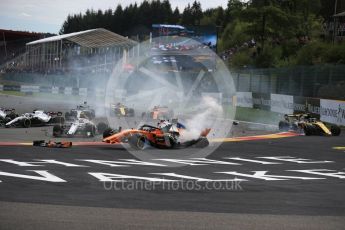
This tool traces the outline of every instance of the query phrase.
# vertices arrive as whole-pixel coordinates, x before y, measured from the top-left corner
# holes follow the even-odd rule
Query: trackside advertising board
[[[345,101],[329,100],[324,99],[320,99],[320,119],[323,121],[339,125],[341,125],[345,126]]]
[[[294,104],[294,113],[309,113],[318,118],[320,118],[320,99],[316,98],[309,98],[297,96],[293,96]]]
[[[271,94],[271,111],[284,114],[289,114],[293,113],[294,109],[294,103],[293,96],[289,95],[275,94]]]
[[[253,103],[252,92],[236,92],[236,106],[241,107],[253,108]]]
[[[271,102],[270,95],[271,94],[254,93],[252,93],[253,99],[253,108],[258,109],[270,111]]]

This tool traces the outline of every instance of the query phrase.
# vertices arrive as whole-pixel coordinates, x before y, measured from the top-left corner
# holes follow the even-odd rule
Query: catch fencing
[[[233,71],[232,76],[235,82],[237,88],[237,92],[249,92],[265,94],[278,94],[291,95],[303,97],[322,98],[341,100],[345,100],[345,65],[321,65],[317,66],[301,66],[281,68],[259,69],[246,69],[239,71]]]

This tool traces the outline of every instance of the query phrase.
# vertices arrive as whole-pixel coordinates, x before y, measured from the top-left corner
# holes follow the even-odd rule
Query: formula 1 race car
[[[21,127],[28,128],[32,126],[40,126],[58,124],[64,123],[64,119],[62,116],[62,112],[45,112],[42,110],[35,110],[31,113],[27,113],[23,114],[20,116],[16,117],[5,124],[6,129],[7,128],[12,127]]]
[[[108,128],[108,127],[109,126],[102,122],[97,125],[97,126],[91,121],[85,118],[79,118],[70,123],[61,125],[55,125],[53,128],[53,136],[56,137],[60,137],[64,136],[71,137],[77,136],[88,137],[93,137],[98,133],[103,133],[104,130]]]
[[[95,117],[95,110],[90,108],[90,106],[86,104],[88,103],[86,102],[85,101],[83,105],[79,105],[75,108],[77,109],[73,109],[68,112],[65,113],[65,119],[71,121],[71,120],[75,120],[79,118],[81,113],[82,113],[84,117],[90,120],[94,119]]]
[[[3,126],[10,121],[16,118],[17,116],[18,118],[18,114],[15,113],[15,109],[6,109],[0,108],[0,126]]]
[[[290,130],[298,132],[304,132],[304,134],[308,136],[313,135],[337,136],[339,136],[341,132],[341,130],[339,126],[335,125],[330,125],[332,126],[327,125],[321,121],[318,120],[307,113],[303,114],[285,114],[284,116],[284,120],[280,121],[278,126],[280,131],[288,131]]]
[[[116,104],[111,104],[111,110],[114,115],[118,117],[134,117],[135,113],[133,108],[129,108],[123,104],[122,103],[118,103]]]
[[[152,110],[150,112],[146,113],[144,112],[142,115],[143,119],[146,115],[147,116],[152,119],[157,120],[165,120],[172,119],[174,115],[174,114],[173,110],[170,109],[166,106],[154,106]]]
[[[132,129],[122,130],[121,127],[116,130],[110,129],[106,129],[103,134],[103,142],[114,144],[115,143],[127,143],[133,148],[139,150],[143,150],[147,146],[151,146],[156,148],[165,149],[174,149],[191,147],[202,148],[207,147],[209,143],[207,136],[211,129],[206,129],[201,132],[198,138],[190,140],[182,141],[182,137],[184,132],[186,131],[186,127],[179,123],[178,123],[176,119],[172,123],[165,121],[160,122],[157,127],[149,125],[144,125],[137,129]]]

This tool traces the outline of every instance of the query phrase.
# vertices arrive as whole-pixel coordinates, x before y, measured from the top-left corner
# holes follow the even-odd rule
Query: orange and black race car
[[[191,147],[202,148],[207,147],[209,143],[207,136],[211,129],[206,129],[201,132],[198,138],[189,140],[182,140],[183,135],[186,131],[186,127],[180,123],[176,122],[161,121],[157,127],[149,125],[144,125],[137,129],[132,129],[122,130],[121,127],[117,130],[109,129],[105,130],[103,134],[103,142],[114,144],[115,143],[128,143],[132,148],[141,150],[149,146],[162,149],[170,149]]]

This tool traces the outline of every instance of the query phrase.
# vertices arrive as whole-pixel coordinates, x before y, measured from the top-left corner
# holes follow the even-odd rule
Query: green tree
[[[177,24],[180,20],[181,16],[180,17],[180,12],[177,6],[174,11],[173,11],[171,23],[173,24]]]
[[[193,21],[192,25],[200,25],[200,21],[203,15],[203,13],[201,7],[201,3],[196,1],[197,0],[195,0],[192,5],[190,9],[191,14]]]

